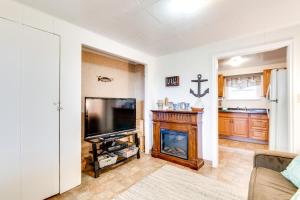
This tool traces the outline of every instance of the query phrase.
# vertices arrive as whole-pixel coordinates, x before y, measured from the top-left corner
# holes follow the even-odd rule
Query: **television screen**
[[[85,138],[87,138],[95,136],[112,134],[113,133],[124,132],[136,129],[136,99],[132,99],[100,98],[95,98],[87,97],[85,100]]]

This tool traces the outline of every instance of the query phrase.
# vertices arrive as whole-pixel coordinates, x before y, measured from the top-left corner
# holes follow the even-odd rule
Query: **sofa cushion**
[[[260,167],[258,168],[254,168],[251,177],[249,191],[249,200],[269,200],[267,199],[276,200],[290,200],[293,195],[297,192],[297,188],[290,182],[283,177],[281,173],[265,168]]]
[[[300,155],[293,159],[293,161],[288,165],[287,169],[282,172],[282,175],[290,181],[297,187],[300,188]]]

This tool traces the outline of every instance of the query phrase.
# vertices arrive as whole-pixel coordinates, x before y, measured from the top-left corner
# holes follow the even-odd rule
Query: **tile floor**
[[[106,200],[113,199],[118,194],[125,190],[143,178],[166,164],[175,165],[163,160],[153,158],[149,155],[143,154],[140,160],[135,159],[129,162],[119,166],[100,175],[100,177],[96,179],[88,175],[84,174],[82,176],[82,184],[79,186],[63,194],[51,198],[51,200]],[[253,149],[263,149],[267,148],[266,146],[227,140],[220,140],[220,145],[219,152],[220,160],[218,168],[212,168],[210,164],[206,163],[202,168],[197,171],[197,173],[235,186],[239,192],[247,193],[249,180],[252,168],[253,156]],[[177,165],[178,167],[185,168],[181,166]],[[186,168],[188,170],[192,170],[187,168]]]
[[[224,147],[235,148],[243,149],[248,150],[255,150],[259,149],[266,150],[268,149],[268,145],[260,144],[250,143],[237,141],[225,139],[219,139],[219,145]]]

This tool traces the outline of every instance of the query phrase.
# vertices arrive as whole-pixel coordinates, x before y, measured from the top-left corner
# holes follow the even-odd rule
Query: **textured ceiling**
[[[279,28],[300,23],[300,0],[198,0],[208,2],[195,13],[190,15],[186,14],[178,14],[169,12],[169,7],[173,0],[16,0],[20,2],[90,30],[110,38],[121,43],[146,52],[152,55],[158,56],[222,40],[229,39],[240,36]]]

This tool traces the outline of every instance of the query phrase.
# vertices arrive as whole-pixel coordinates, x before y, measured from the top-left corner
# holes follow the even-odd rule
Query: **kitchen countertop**
[[[254,114],[267,114],[267,109],[241,109],[229,108],[226,110],[220,109],[219,107],[219,112],[224,113],[239,113]]]

